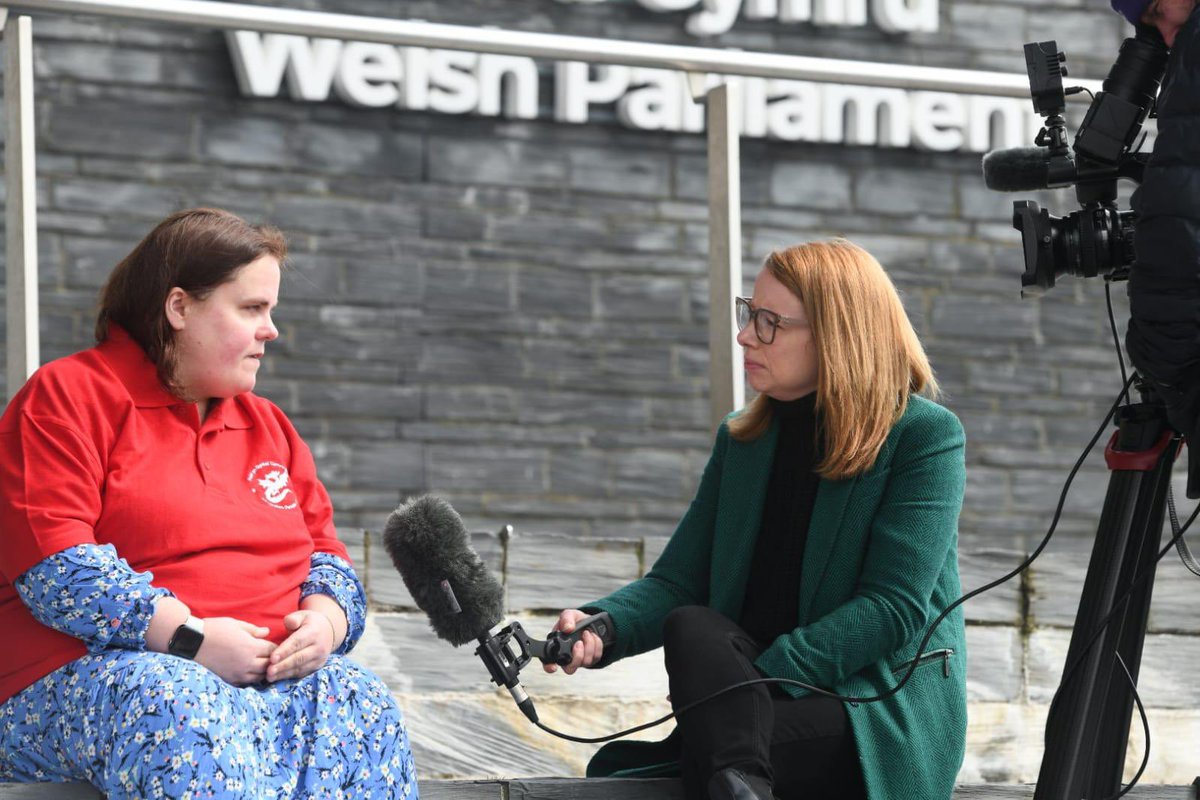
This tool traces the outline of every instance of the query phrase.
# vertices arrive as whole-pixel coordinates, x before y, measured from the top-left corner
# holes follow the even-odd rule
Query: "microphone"
[[[434,633],[456,647],[486,635],[501,621],[504,611],[503,588],[470,545],[470,537],[460,516],[446,500],[427,495],[416,498],[402,505],[390,515],[383,533],[384,546],[419,608],[427,614]]]
[[[1049,155],[1046,149],[1037,147],[1027,147],[995,150],[983,155],[982,167],[985,184],[991,190],[1005,192],[1020,192],[1040,190],[1048,187],[1050,175]]]
[[[571,661],[573,645],[590,629],[609,647],[616,641],[611,617],[605,611],[579,620],[571,634],[553,630],[546,640],[532,639],[516,621],[494,634],[490,631],[504,617],[503,588],[470,545],[470,536],[458,513],[443,499],[423,495],[400,506],[389,517],[383,533],[384,546],[421,611],[425,612],[436,635],[457,647],[473,640],[480,642],[474,653],[484,661],[494,683],[507,687],[523,714],[537,725],[538,717],[533,702],[519,682],[519,672],[534,656],[548,664],[568,665]]]

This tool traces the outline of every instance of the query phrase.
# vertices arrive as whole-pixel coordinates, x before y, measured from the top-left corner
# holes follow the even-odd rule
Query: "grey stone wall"
[[[311,444],[344,530],[378,529],[401,498],[426,491],[444,495],[480,530],[513,524],[527,548],[508,549],[506,566],[511,608],[542,613],[591,593],[561,566],[582,563],[613,585],[641,573],[689,502],[712,439],[707,413],[705,161],[703,137],[629,131],[601,112],[589,126],[404,112],[240,97],[224,39],[215,32],[54,16],[35,17],[43,357],[53,359],[89,345],[94,297],[109,269],[157,220],[175,208],[211,203],[284,228],[293,249],[278,316],[282,337],[270,347],[258,389],[286,409]],[[894,276],[968,438],[968,488],[961,528],[966,589],[999,576],[1034,548],[1049,523],[1062,481],[1120,386],[1100,282],[1068,279],[1041,301],[1019,299],[1020,239],[1010,227],[1011,199],[983,188],[976,155],[755,140],[742,146],[746,286],[767,250],[809,238],[844,234],[874,252]],[[1069,53],[1073,77],[1103,78],[1127,29],[1103,4],[942,2],[937,33],[889,35],[872,26],[841,31],[742,20],[726,35],[698,41],[683,31],[683,14],[652,14],[630,0],[588,5],[539,0],[449,2],[296,0],[285,5],[398,18],[928,65],[1023,71],[1022,42],[1055,38]],[[1059,526],[1059,545],[1035,572],[970,606],[974,700],[984,727],[972,728],[981,779],[1032,778],[1012,752],[1033,750],[1081,584],[1061,554],[1086,552],[1105,490],[1104,464],[1093,455],[1077,478]],[[1183,578],[1154,609],[1156,681],[1178,687],[1171,668],[1197,647]],[[383,564],[368,559],[378,620],[380,654],[419,629]],[[1031,194],[1058,214],[1072,209],[1069,194]],[[1164,689],[1156,705],[1173,713],[1187,705]],[[1119,329],[1127,313],[1121,285],[1112,292]],[[577,769],[579,756],[530,764]],[[428,700],[421,720],[437,719],[441,695]]]
[[[281,226],[290,236],[294,256],[278,314],[283,334],[264,370],[259,390],[287,408],[312,444],[344,525],[372,527],[405,495],[423,490],[446,494],[477,525],[517,524],[527,531],[615,537],[667,534],[689,498],[712,437],[706,421],[706,244],[703,137],[630,131],[606,120],[585,126],[416,113],[239,97],[224,40],[214,32],[47,16],[36,18],[43,343],[47,360],[88,345],[93,298],[110,267],[166,210],[211,203]],[[966,423],[973,469],[964,532],[1021,536],[1044,520],[1051,486],[1118,383],[1103,320],[1100,284],[1068,282],[1043,302],[1018,300],[1018,236],[1008,225],[1011,198],[988,192],[979,179],[978,156],[877,148],[746,141],[743,152],[747,285],[767,250],[807,238],[844,234],[873,250],[893,273],[938,369],[950,405]],[[905,62],[1018,69],[1021,41],[1057,35],[1072,55],[1073,74],[1099,75],[1111,59],[1121,22],[1108,11],[1048,6],[1011,7],[947,2],[938,33],[907,37],[854,28],[834,36],[810,26],[744,21],[712,44],[845,57],[871,56]],[[600,20],[609,35],[692,44],[679,14],[653,14],[631,2],[571,6],[549,0],[498,3],[329,3],[330,10],[593,35]],[[1081,481],[1065,527],[1089,529],[1099,480],[1094,469]],[[1067,200],[1042,195],[1041,200],[1067,211]]]

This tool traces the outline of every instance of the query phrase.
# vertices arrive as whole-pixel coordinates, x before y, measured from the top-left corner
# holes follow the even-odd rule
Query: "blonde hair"
[[[811,326],[817,358],[816,409],[822,420],[824,456],[816,471],[823,479],[842,479],[861,474],[873,465],[892,427],[906,409],[910,393],[919,392],[935,398],[939,392],[931,366],[892,282],[877,260],[861,248],[843,239],[797,245],[771,253],[763,263],[766,269],[802,302]],[[729,420],[729,432],[736,441],[755,440],[769,429],[773,413],[767,396],[759,395],[742,413]]]

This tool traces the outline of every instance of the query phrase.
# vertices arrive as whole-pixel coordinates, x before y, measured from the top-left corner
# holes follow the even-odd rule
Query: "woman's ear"
[[[185,326],[185,319],[191,303],[191,299],[187,292],[179,287],[172,287],[169,292],[165,301],[165,313],[168,322],[175,331],[181,331]]]

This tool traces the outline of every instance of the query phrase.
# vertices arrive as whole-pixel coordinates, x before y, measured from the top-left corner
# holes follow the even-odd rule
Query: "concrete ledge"
[[[626,800],[682,800],[682,790],[677,780],[580,779],[576,778],[532,778],[526,779],[466,781],[430,780],[420,782],[420,794],[423,800],[611,800],[614,796]],[[102,796],[87,784],[40,783],[36,784],[0,784],[0,797],[4,800],[103,800]],[[1028,784],[976,784],[958,786],[953,800],[1027,800],[1033,797],[1034,787]],[[1143,800],[1194,800],[1197,796],[1195,786],[1138,785],[1127,797]]]
[[[88,784],[78,783],[65,784],[61,783],[44,783],[20,784],[2,783],[0,787],[0,798],[8,800],[101,800],[103,796]]]

